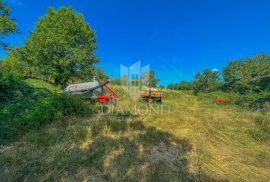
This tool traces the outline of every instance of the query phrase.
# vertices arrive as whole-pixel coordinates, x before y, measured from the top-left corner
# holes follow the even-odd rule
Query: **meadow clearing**
[[[231,105],[217,105],[212,103],[212,97],[206,95],[196,96],[178,91],[166,91],[162,104],[152,104],[148,105],[139,101],[134,101],[118,86],[113,86],[120,96],[117,101],[105,106],[97,105],[91,116],[85,117],[59,117],[56,122],[49,123],[37,130],[29,132],[12,142],[2,145],[0,149],[1,156],[0,161],[0,181],[116,181],[268,181],[270,177],[270,149],[269,140],[262,137],[258,138],[255,132],[259,129],[256,123],[261,122],[269,123],[269,113],[265,113],[250,111]],[[123,109],[138,106],[139,110]],[[162,107],[167,109],[162,112]],[[87,104],[92,107],[93,103]]]

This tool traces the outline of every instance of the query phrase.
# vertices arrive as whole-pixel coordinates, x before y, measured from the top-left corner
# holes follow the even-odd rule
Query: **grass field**
[[[270,143],[268,138],[260,137],[256,135],[257,120],[269,123],[269,113],[252,112],[230,105],[216,105],[207,97],[198,97],[180,92],[168,91],[165,95],[162,105],[149,105],[134,101],[119,88],[114,86],[120,96],[117,102],[103,108],[103,112],[97,112],[93,116],[86,118],[77,118],[73,117],[65,118],[60,117],[57,121],[45,126],[40,130],[28,133],[15,142],[0,147],[0,181],[114,181],[266,181],[270,180]]]

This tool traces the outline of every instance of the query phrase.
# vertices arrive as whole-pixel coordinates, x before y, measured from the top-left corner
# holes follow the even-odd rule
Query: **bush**
[[[15,102],[21,101],[25,99],[29,99],[31,100],[35,98],[39,98],[47,95],[50,93],[45,91],[41,92],[41,90],[36,90],[26,84],[20,79],[12,75],[0,73],[0,104],[5,104],[8,102],[16,101]],[[35,95],[35,97],[31,97],[34,95]]]
[[[42,89],[35,89],[29,86],[19,79],[10,75],[6,75],[0,74],[0,104],[1,108],[0,113],[0,143],[7,139],[10,139],[15,136],[21,135],[26,132],[32,129],[37,129],[45,123],[55,120],[60,117],[64,117],[73,115],[80,116],[93,113],[91,107],[83,102],[78,98],[74,97],[70,95],[62,94],[52,94],[49,92]]]
[[[15,120],[21,115],[31,108],[35,106],[38,101],[47,97],[51,94],[46,91],[42,90],[38,90],[34,89],[26,84],[21,80],[11,75],[0,73],[0,139],[5,138],[16,132],[16,130],[10,125],[15,125]]]
[[[268,102],[270,102],[270,93],[268,92],[263,92],[259,93],[251,93],[244,95],[238,95],[240,96],[236,99],[235,104],[239,105],[243,107],[250,108],[253,110],[265,110],[267,109],[266,104]]]
[[[42,100],[33,107],[28,109],[27,111],[12,119],[6,122],[2,123],[0,130],[1,130],[0,138],[4,139],[8,139],[16,135],[20,135],[32,129],[37,129],[44,124],[50,122],[54,120],[60,116],[64,117],[67,116],[81,116],[91,114],[93,110],[86,104],[82,102],[79,98],[76,98],[70,95],[62,94],[58,95],[54,94]]]

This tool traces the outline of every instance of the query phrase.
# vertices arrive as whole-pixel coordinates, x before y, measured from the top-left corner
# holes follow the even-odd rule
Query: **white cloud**
[[[213,72],[217,72],[220,71],[216,68],[213,68],[212,70]]]

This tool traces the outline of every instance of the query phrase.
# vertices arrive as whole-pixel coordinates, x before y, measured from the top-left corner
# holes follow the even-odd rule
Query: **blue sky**
[[[12,45],[23,45],[24,41],[29,36],[29,30],[34,30],[34,25],[38,18],[46,13],[48,6],[57,8],[61,6],[71,6],[78,12],[84,15],[85,19],[96,32],[98,48],[95,52],[100,59],[99,66],[103,68],[109,76],[115,77],[119,77],[119,65],[121,64],[129,66],[137,61],[141,61],[143,65],[150,64],[150,68],[156,72],[163,85],[173,82],[174,83],[183,80],[192,80],[195,73],[206,68],[222,70],[228,61],[237,59],[263,52],[270,53],[270,1],[228,0],[132,0],[85,0],[81,1],[75,0],[6,0],[4,1],[12,7],[12,16],[17,21],[20,34],[9,36],[6,40]],[[6,56],[1,51],[1,57]]]

